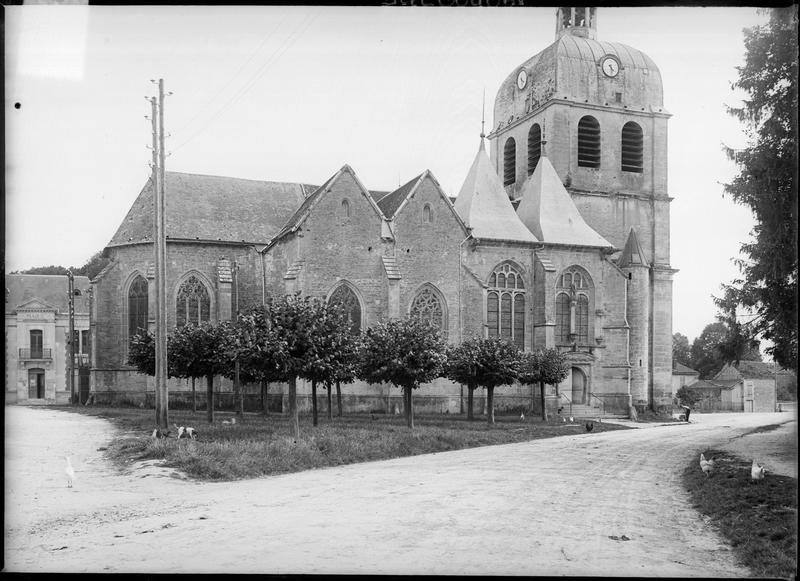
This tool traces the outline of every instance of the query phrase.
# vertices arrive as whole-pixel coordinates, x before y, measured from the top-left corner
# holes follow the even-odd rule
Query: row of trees
[[[194,401],[194,379],[206,377],[208,422],[214,422],[213,379],[217,375],[234,379],[240,414],[243,408],[243,393],[239,383],[261,383],[264,391],[269,382],[288,383],[288,414],[294,436],[299,436],[299,420],[297,404],[297,378],[311,382],[313,425],[318,424],[317,389],[320,385],[327,390],[330,418],[332,389],[336,387],[339,412],[341,416],[341,384],[360,379],[369,383],[390,383],[402,389],[407,426],[414,428],[413,390],[439,377],[446,377],[468,387],[467,417],[473,421],[474,392],[479,386],[487,389],[488,421],[494,423],[493,397],[495,387],[516,383],[541,385],[543,419],[547,418],[544,402],[544,385],[560,383],[568,375],[568,368],[564,356],[553,348],[525,354],[512,344],[499,338],[471,338],[458,345],[447,345],[438,328],[426,321],[415,318],[386,321],[358,334],[341,305],[298,295],[288,295],[271,299],[241,315],[236,321],[183,326],[168,336],[168,372],[171,377],[192,379]],[[133,337],[127,361],[142,373],[155,375],[154,337],[148,333]]]
[[[673,333],[673,362],[682,364],[699,372],[701,379],[709,379],[714,377],[726,363],[734,363],[742,360],[755,361],[763,361],[758,341],[750,339],[742,342],[732,349],[731,336],[735,335],[725,322],[719,321],[705,326],[702,332],[691,344],[686,336],[680,333]]]

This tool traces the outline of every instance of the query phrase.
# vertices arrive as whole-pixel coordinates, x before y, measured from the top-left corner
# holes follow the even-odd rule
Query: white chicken
[[[72,488],[73,486],[73,482],[75,478],[75,474],[74,469],[68,456],[64,456],[66,463],[65,468],[65,472],[67,480],[67,487]]]
[[[752,481],[759,481],[764,479],[766,471],[764,467],[759,465],[754,458],[751,468],[751,477]]]
[[[701,469],[705,474],[708,478],[714,467],[715,461],[713,457],[711,460],[706,460],[705,456],[701,452],[700,459],[700,465]]]
[[[520,418],[520,422],[524,422],[525,420],[524,412],[521,412]]]

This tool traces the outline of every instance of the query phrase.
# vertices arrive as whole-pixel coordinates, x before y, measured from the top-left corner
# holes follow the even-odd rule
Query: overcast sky
[[[555,40],[555,8],[232,7],[111,7],[5,6],[6,229],[6,272],[44,265],[80,266],[109,241],[149,176],[151,134],[149,97],[158,90],[151,80],[162,78],[172,95],[166,101],[167,170],[262,180],[321,184],[344,164],[350,164],[368,189],[391,190],[429,168],[450,197],[457,194],[478,148],[483,90],[486,94],[487,128],[492,127],[493,100],[502,80],[517,66]],[[722,184],[737,173],[722,151],[721,143],[741,148],[746,142],[741,125],[724,110],[742,96],[729,87],[744,56],[743,29],[768,20],[753,8],[650,7],[598,9],[598,39],[620,42],[646,52],[660,68],[669,120],[669,192],[671,196],[671,262],[680,272],[675,275],[673,330],[694,339],[716,315],[711,296],[739,273],[731,261],[754,225],[749,211],[722,197]]]

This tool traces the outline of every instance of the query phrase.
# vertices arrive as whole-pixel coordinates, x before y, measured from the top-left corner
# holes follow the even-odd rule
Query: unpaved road
[[[600,433],[583,433],[552,439],[390,460],[231,483],[195,483],[169,477],[167,471],[145,465],[122,475],[109,466],[98,449],[113,435],[113,427],[103,420],[48,409],[7,406],[5,452],[5,571],[182,573],[321,573],[660,576],[747,577],[750,572],[737,566],[732,552],[689,503],[679,479],[685,464],[706,447],[742,446],[745,458],[756,453],[773,471],[796,471],[796,446],[793,462],[770,460],[758,441],[737,437],[756,426],[792,421],[779,431],[796,439],[796,419],[788,414],[692,414],[693,423]],[[77,473],[75,488],[65,488],[63,454],[71,454]]]

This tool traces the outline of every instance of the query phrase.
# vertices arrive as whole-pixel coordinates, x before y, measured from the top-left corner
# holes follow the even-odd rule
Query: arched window
[[[621,142],[621,167],[622,171],[641,173],[643,172],[643,133],[641,128],[636,122],[628,122],[622,127]]]
[[[341,203],[341,213],[342,217],[349,218],[351,214],[350,211],[350,204],[348,199],[343,199]]]
[[[426,203],[423,208],[422,217],[424,223],[433,223],[433,212],[430,204]]]
[[[127,297],[128,307],[128,335],[129,341],[134,335],[147,333],[148,321],[148,285],[147,281],[143,276],[139,275],[133,281],[129,288]]]
[[[593,286],[587,272],[580,267],[572,266],[566,270],[558,277],[556,287],[556,316],[555,341],[562,344],[569,343],[587,344],[589,340],[591,323],[590,318],[590,307],[593,297]]]
[[[429,321],[439,328],[446,337],[447,333],[445,311],[442,298],[432,287],[426,285],[419,290],[412,301],[409,313],[411,317],[418,318]]]
[[[601,139],[599,122],[593,116],[585,116],[578,122],[578,167],[600,168]]]
[[[196,276],[190,275],[181,285],[178,292],[176,302],[176,326],[181,327],[187,324],[197,324],[210,320],[210,299],[209,294],[205,286]]]
[[[534,124],[531,128],[528,135],[528,175],[533,174],[541,156],[541,129],[539,124]]]
[[[489,337],[501,337],[512,342],[520,348],[524,349],[525,317],[525,289],[523,277],[512,265],[507,263],[501,265],[494,270],[489,280],[487,296],[487,324]]]
[[[503,177],[504,175],[503,185],[506,186],[514,183],[516,174],[516,146],[515,141],[512,137],[505,141],[504,150],[504,170]]]
[[[350,330],[354,333],[358,334],[361,330],[362,309],[358,298],[353,290],[347,284],[342,284],[333,291],[328,300],[329,304],[337,303],[341,305],[346,313],[351,325]]]

